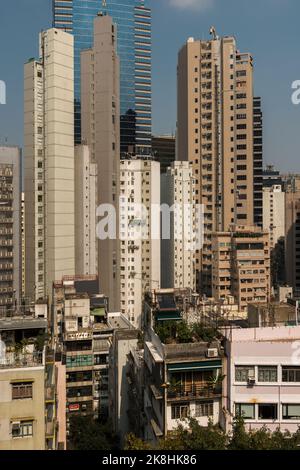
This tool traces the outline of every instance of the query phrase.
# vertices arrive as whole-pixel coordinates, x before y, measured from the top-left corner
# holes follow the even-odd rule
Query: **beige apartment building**
[[[214,233],[212,239],[212,293],[214,298],[218,301],[230,295],[233,295],[241,311],[246,311],[249,303],[257,302],[267,303],[270,299],[270,250],[269,233],[255,226],[232,226],[230,231]]]
[[[253,60],[250,54],[238,52],[235,38],[231,37],[218,38],[213,27],[211,33],[214,37],[210,40],[197,40],[190,38],[180,51],[178,59],[178,107],[177,160],[188,160],[192,162],[195,180],[195,203],[204,205],[204,242],[202,250],[196,251],[197,286],[201,292],[211,295],[212,233],[218,231],[228,231],[231,224],[253,225]]]
[[[116,28],[110,16],[99,16],[94,19],[94,48],[81,52],[81,91],[82,123],[82,142],[90,147],[91,161],[97,163],[98,173],[98,181],[96,206],[103,205],[108,205],[118,211],[120,144],[120,112],[119,105],[120,83],[119,60],[116,50],[117,42],[117,33]],[[98,266],[100,289],[105,295],[109,296],[111,311],[119,311],[120,307],[119,284],[119,255],[117,239],[102,239],[98,238]],[[105,207],[102,211],[97,211],[98,221],[106,215]],[[116,229],[118,233],[118,223]]]
[[[26,296],[35,299],[50,297],[52,292],[52,283],[64,275],[74,275],[75,269],[74,210],[74,69],[73,36],[60,30],[51,29],[40,33],[40,60],[31,59],[25,65],[24,100],[24,155],[25,177],[25,212],[26,288]]]

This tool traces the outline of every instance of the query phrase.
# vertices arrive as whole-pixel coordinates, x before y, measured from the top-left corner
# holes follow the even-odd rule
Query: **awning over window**
[[[106,317],[106,313],[105,308],[97,308],[99,309],[92,310],[91,314],[94,316]]]
[[[179,310],[173,310],[175,311],[171,311],[165,312],[167,311],[157,312],[156,316],[156,320],[159,321],[165,321],[178,320],[182,320],[181,313]]]
[[[220,359],[215,361],[207,361],[188,363],[168,364],[167,368],[169,372],[186,371],[208,370],[220,369],[222,367],[222,363]]]

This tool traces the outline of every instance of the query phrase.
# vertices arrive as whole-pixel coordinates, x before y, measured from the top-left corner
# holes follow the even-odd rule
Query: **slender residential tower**
[[[152,48],[151,29],[151,11],[147,6],[149,0],[90,0],[86,1],[80,0],[53,0],[53,26],[74,34],[74,42],[75,92],[75,135],[76,143],[81,143],[81,74],[80,55],[81,51],[93,47],[93,37],[94,19],[99,12],[111,16],[119,34],[117,38],[118,46],[117,52],[120,59],[120,117],[121,139],[121,152],[135,151],[140,153],[149,154],[151,147],[151,123],[152,111],[151,86],[152,82],[151,63]]]
[[[211,276],[212,254],[212,232],[217,231],[227,231],[231,224],[253,225],[253,72],[253,63],[251,55],[238,52],[235,39],[231,37],[219,38],[213,28],[211,28],[212,39],[208,41],[190,38],[180,51],[178,61],[178,121],[177,138],[178,160],[188,160],[192,162],[195,179],[195,204],[202,204],[204,208],[204,247],[196,253],[197,284],[200,292],[210,295],[212,284]]]
[[[30,60],[25,66],[24,107],[24,152],[25,174],[25,218],[26,222],[25,233],[26,265],[26,296],[37,299],[51,295],[53,282],[67,275],[75,275],[74,207],[74,95],[73,36],[65,32],[53,29],[40,33],[40,61]]]
[[[115,210],[117,216],[118,213],[119,179],[120,155],[120,132],[119,87],[120,83],[119,74],[119,60],[116,50],[116,28],[111,17],[99,14],[94,21],[94,42],[92,48],[81,53],[81,62],[82,130],[82,139],[89,146],[91,161],[96,164],[98,174],[96,207],[106,205]],[[120,311],[119,289],[119,248],[117,238],[117,226],[114,238],[98,239],[98,268],[100,287],[100,291],[109,297],[111,311]]]

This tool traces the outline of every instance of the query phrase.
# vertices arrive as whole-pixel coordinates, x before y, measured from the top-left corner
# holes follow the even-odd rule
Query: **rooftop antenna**
[[[213,25],[210,29],[210,35],[213,36],[213,40],[214,40],[218,39],[217,32],[216,34],[216,29]]]

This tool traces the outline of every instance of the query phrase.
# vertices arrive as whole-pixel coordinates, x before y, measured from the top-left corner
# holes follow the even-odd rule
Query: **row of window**
[[[238,382],[248,382],[249,379],[254,379],[260,382],[269,382],[274,383],[278,382],[278,366],[256,366],[235,366],[235,380]],[[300,382],[300,366],[281,366],[281,370],[282,382],[290,383],[291,382]]]
[[[240,416],[247,420],[252,420],[256,419],[261,420],[278,420],[278,404],[250,404],[236,403],[235,406],[235,412],[236,416]],[[282,419],[287,420],[300,420],[300,404],[282,404]]]
[[[175,404],[171,406],[171,418],[174,419],[184,419],[190,417],[191,417],[191,413],[195,418],[200,417],[212,417],[213,415],[213,402],[196,402],[195,406],[195,410],[193,414],[190,411],[190,406],[186,404]]]

